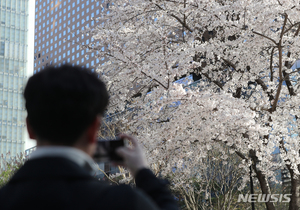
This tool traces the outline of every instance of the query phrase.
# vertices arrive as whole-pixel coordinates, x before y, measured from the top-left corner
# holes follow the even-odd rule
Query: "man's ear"
[[[95,143],[97,140],[97,135],[99,130],[99,126],[100,128],[102,118],[99,116],[97,116],[93,121],[89,127],[88,126],[87,132],[88,142],[91,143]]]
[[[36,139],[36,136],[29,122],[28,117],[26,117],[26,121],[27,129],[30,139]]]

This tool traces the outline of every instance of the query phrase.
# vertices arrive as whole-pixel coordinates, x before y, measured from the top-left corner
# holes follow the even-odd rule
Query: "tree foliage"
[[[127,126],[130,131],[137,134],[145,148],[153,171],[159,171],[164,177],[174,173],[173,167],[177,167],[177,171],[183,170],[182,174],[177,174],[180,186],[193,176],[195,169],[208,154],[212,147],[216,148],[219,143],[223,143],[228,150],[241,158],[241,170],[247,171],[251,164],[263,194],[272,194],[267,180],[275,180],[274,170],[284,167],[288,169],[291,176],[291,196],[290,209],[300,209],[299,174],[299,156],[300,146],[298,137],[299,125],[299,71],[291,68],[299,57],[300,5],[298,0],[242,0],[238,1],[226,0],[151,0],[147,1],[133,0],[117,0],[110,4],[109,13],[92,19],[100,24],[93,28],[86,27],[85,33],[91,34],[95,41],[83,47],[97,53],[98,58],[107,58],[107,62],[97,67],[106,82],[111,95],[109,113],[122,112],[129,109],[135,114],[130,117],[119,115],[122,124]],[[201,78],[198,87],[186,88],[187,82],[174,82],[190,74]],[[280,151],[281,162],[272,162],[272,154],[277,147]],[[266,209],[275,209],[274,204],[267,201]],[[223,146],[218,148],[225,154]],[[106,50],[100,50],[104,46]],[[224,161],[228,158],[224,155]]]
[[[25,161],[25,157],[23,153],[17,154],[17,156],[11,157],[11,155],[9,151],[6,155],[2,154],[1,153],[0,172],[0,188],[7,184],[8,182],[18,169],[23,165]]]

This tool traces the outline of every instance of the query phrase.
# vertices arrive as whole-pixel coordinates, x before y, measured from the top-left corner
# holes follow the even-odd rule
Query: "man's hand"
[[[130,140],[132,142],[133,148],[125,147],[118,148],[116,151],[117,154],[124,158],[124,166],[128,168],[133,176],[135,176],[139,170],[143,169],[144,168],[148,168],[148,165],[146,159],[142,150],[136,139],[133,137],[125,134],[121,134],[120,137],[123,138]]]

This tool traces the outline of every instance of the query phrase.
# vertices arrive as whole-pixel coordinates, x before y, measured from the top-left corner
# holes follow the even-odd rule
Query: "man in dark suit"
[[[124,134],[121,136],[128,139],[133,143],[133,148],[122,147],[117,152],[124,160],[124,164],[131,172],[135,178],[137,188],[133,189],[127,185],[112,186],[93,178],[95,164],[91,158],[95,150],[97,134],[109,97],[104,84],[100,79],[98,75],[86,69],[65,65],[59,68],[49,67],[30,78],[25,89],[24,94],[28,115],[26,119],[29,137],[37,140],[37,150],[33,152],[30,158],[24,165],[13,177],[7,185],[0,190],[0,210],[23,209],[37,209],[41,210],[74,209],[112,209],[132,210],[141,209],[145,210],[160,209],[177,209],[177,205],[169,191],[165,182],[156,178],[152,172],[147,168],[147,164],[142,151],[135,138]]]

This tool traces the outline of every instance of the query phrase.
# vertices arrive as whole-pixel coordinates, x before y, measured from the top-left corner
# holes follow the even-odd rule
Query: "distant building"
[[[83,46],[88,46],[93,40],[92,35],[83,35],[82,32],[86,27],[93,28],[96,24],[100,24],[100,22],[95,20],[98,16],[99,18],[108,7],[108,5],[102,7],[100,1],[90,0],[36,0],[35,5],[35,30],[34,73],[38,72],[43,69],[48,65],[59,66],[66,63],[69,63],[82,66],[93,69],[95,65],[104,62],[106,58],[97,58],[96,53],[94,52],[90,52]],[[104,47],[99,47],[100,50],[104,50]]]
[[[282,184],[283,186],[289,188],[290,188],[291,184],[291,180],[290,173],[287,168],[285,168],[281,170],[281,174],[282,180],[281,178]]]
[[[29,148],[25,150],[25,159],[27,160],[32,152],[36,150],[36,146]]]
[[[48,65],[59,66],[68,63],[77,65],[95,70],[95,65],[100,64],[105,62],[105,58],[97,57],[97,52],[90,52],[84,47],[90,45],[93,40],[92,35],[81,34],[85,27],[92,28],[101,23],[95,19],[99,17],[105,12],[108,12],[109,3],[104,5],[104,0],[100,1],[90,0],[35,0],[35,19],[34,64],[34,74],[42,70]],[[98,163],[99,168],[104,171],[110,172],[114,172],[115,168],[110,166],[110,164]],[[99,179],[104,177],[103,173],[100,170],[96,175]],[[27,156],[36,148],[31,148],[25,151]],[[105,50],[105,47],[99,47],[99,50]]]
[[[0,154],[7,154],[10,150],[11,156],[15,156],[17,153],[24,152],[24,146],[25,142],[24,138],[25,126],[25,114],[24,103],[22,95],[23,90],[27,77],[28,70],[28,59],[32,59],[27,55],[28,43],[28,25],[29,5],[28,7],[29,0],[0,0],[0,11],[1,15],[0,22],[0,84]]]

